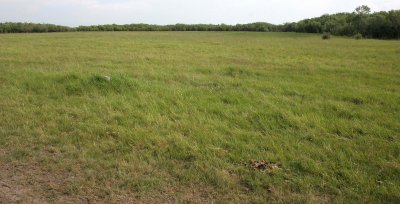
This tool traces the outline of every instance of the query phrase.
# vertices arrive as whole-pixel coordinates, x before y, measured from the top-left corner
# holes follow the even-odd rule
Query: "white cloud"
[[[375,11],[395,9],[400,9],[400,0],[387,0],[383,1],[375,0],[327,0],[323,1],[319,0],[216,0],[101,0],[0,0],[0,21],[18,21],[43,23],[44,22],[74,26],[81,25],[115,23],[121,24],[128,23],[142,23],[163,24],[186,23],[224,23],[228,24],[245,23],[261,21],[275,23],[280,23],[300,20],[306,18],[317,16],[326,13],[332,13],[345,11],[348,12],[353,11],[356,6],[367,4]]]

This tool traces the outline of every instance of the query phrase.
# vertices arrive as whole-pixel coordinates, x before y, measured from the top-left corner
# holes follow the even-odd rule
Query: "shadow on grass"
[[[104,76],[97,74],[92,74],[88,75],[80,74],[52,75],[33,74],[25,83],[25,87],[26,91],[37,94],[41,94],[45,93],[50,95],[50,97],[54,97],[58,98],[62,96],[87,95],[96,94],[105,95],[110,94],[133,93],[137,90],[138,84],[135,80],[123,74],[118,74],[110,76],[110,80],[107,80]]]

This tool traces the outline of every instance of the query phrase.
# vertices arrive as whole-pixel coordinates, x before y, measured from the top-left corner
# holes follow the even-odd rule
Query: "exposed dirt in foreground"
[[[172,188],[170,192],[162,192],[158,194],[143,197],[141,196],[136,196],[132,193],[126,192],[122,194],[116,194],[110,197],[104,198],[96,196],[96,189],[86,189],[78,195],[73,191],[77,189],[71,188],[71,184],[79,182],[80,178],[66,171],[56,173],[53,171],[50,173],[45,170],[38,164],[27,164],[16,162],[5,163],[0,160],[0,204],[19,203],[41,204],[52,203],[71,203],[75,204],[98,203],[156,203],[160,202],[167,203],[186,202],[195,203],[204,203],[208,201],[207,196],[195,190],[191,191],[187,189],[176,189]],[[176,197],[176,192],[182,192],[181,196]]]
[[[89,203],[90,199],[69,194],[67,187],[68,183],[74,180],[74,178],[67,175],[59,174],[50,174],[36,166],[38,165],[30,164],[7,163],[0,165],[0,203]]]

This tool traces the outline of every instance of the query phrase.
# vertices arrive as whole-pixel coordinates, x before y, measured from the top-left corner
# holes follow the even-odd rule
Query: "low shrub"
[[[331,38],[331,33],[327,32],[325,32],[324,34],[323,32],[322,38],[323,40],[327,40]]]
[[[358,33],[353,37],[357,40],[359,40],[363,38],[362,34],[360,33]]]

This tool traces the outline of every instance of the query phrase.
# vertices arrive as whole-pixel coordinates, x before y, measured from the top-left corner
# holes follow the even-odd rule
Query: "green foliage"
[[[368,14],[372,11],[371,10],[367,5],[363,5],[361,6],[360,6],[355,9],[355,13],[358,14]]]
[[[222,24],[218,25],[204,24],[187,24],[165,25],[166,26],[143,24],[136,24],[118,25],[114,24],[110,25],[103,25],[83,26],[79,26],[76,31],[247,31],[262,32],[277,31],[277,26],[267,23],[259,23],[244,24],[230,25]]]
[[[136,24],[116,25],[118,24],[81,26],[74,28],[49,24],[17,23],[0,23],[0,33],[17,33],[40,32],[57,32],[80,31],[240,31],[263,32],[292,32],[315,33],[329,33],[340,36],[353,36],[359,32],[366,38],[391,39],[400,39],[400,10],[385,11],[372,13],[368,6],[360,6],[352,13],[341,13],[330,15],[325,15],[315,18],[302,20],[296,23],[287,23],[283,25],[275,25],[261,22],[246,24],[229,25],[223,24],[218,25],[206,24],[186,24],[164,25]]]
[[[0,33],[34,33],[55,32],[63,32],[74,31],[75,29],[64,26],[55,25],[51,24],[44,24],[24,23],[17,23],[8,22],[4,23],[0,23]]]
[[[324,40],[327,40],[331,38],[331,33],[327,32],[324,32],[322,36],[323,41]]]
[[[218,25],[204,24],[185,24],[167,25],[163,26],[159,25],[139,24],[133,24],[119,25],[115,24],[103,25],[81,26],[74,28],[49,24],[18,23],[0,23],[0,33],[31,33],[54,32],[83,31],[243,31],[264,32],[268,32],[277,31],[277,26],[267,23],[260,22],[256,23],[244,24],[230,25],[222,24]]]
[[[356,33],[358,34],[354,35],[354,38],[357,40],[359,40],[363,38],[362,34],[360,33]]]
[[[325,15],[315,18],[303,20],[296,23],[288,23],[280,26],[279,30],[286,32],[294,32],[317,33],[329,32],[335,35],[342,36],[353,36],[359,33],[368,38],[391,39],[400,39],[400,10],[395,10],[387,12],[383,11],[370,14],[370,9],[366,6],[362,6],[357,8],[355,12],[351,13],[341,13],[330,15]]]

